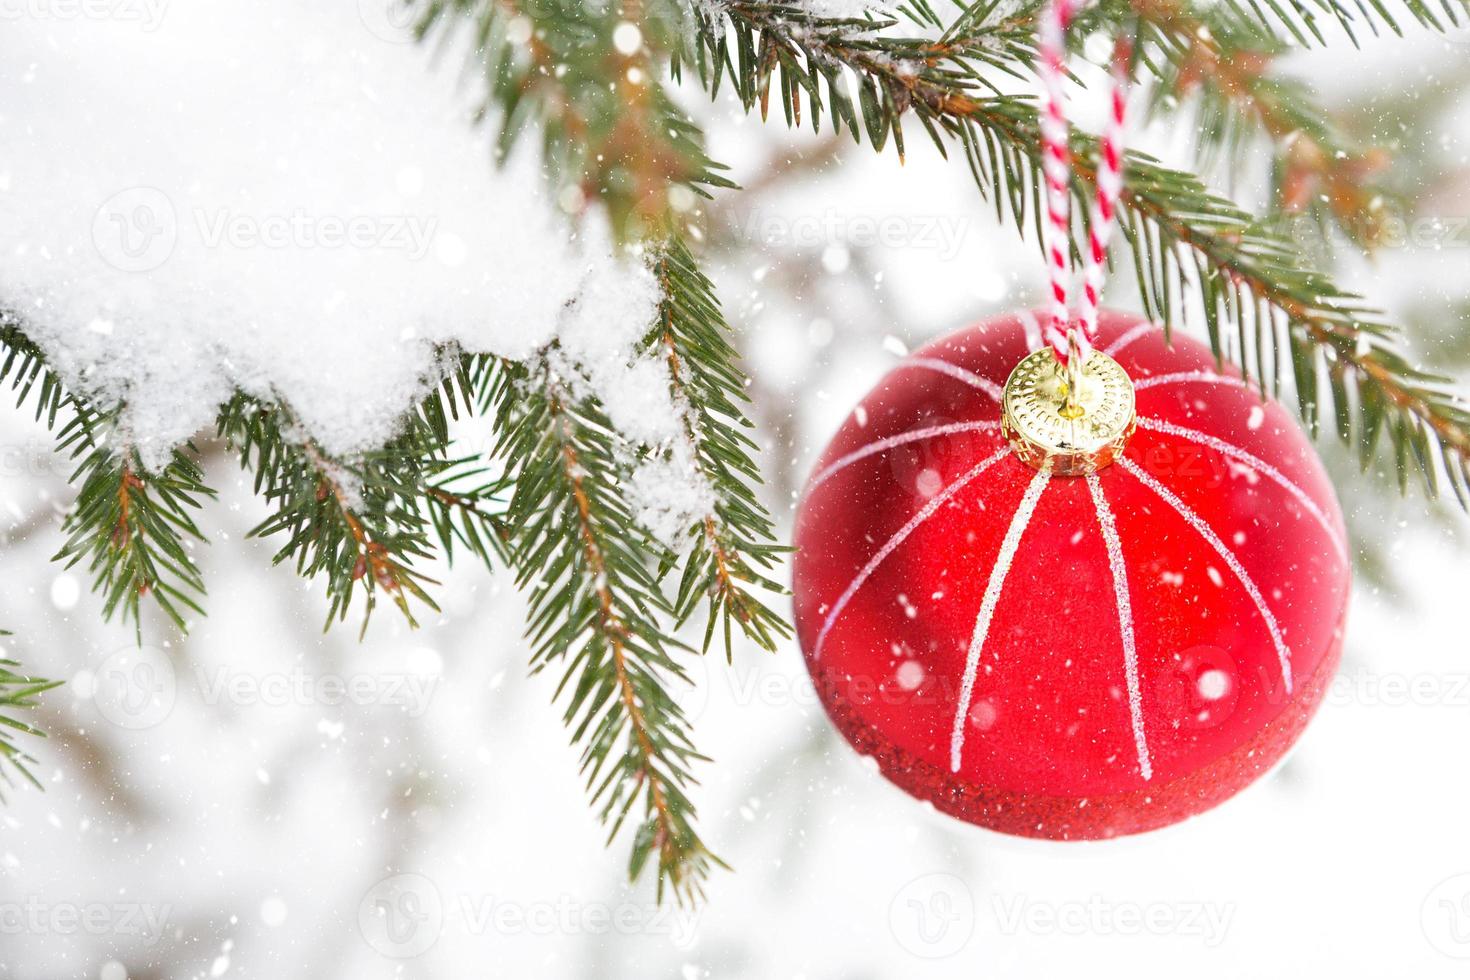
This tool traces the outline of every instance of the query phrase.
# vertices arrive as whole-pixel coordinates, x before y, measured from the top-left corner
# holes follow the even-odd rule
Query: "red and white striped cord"
[[[1069,301],[1070,257],[1070,196],[1071,162],[1064,89],[1066,32],[1081,5],[1081,0],[1047,0],[1039,26],[1040,71],[1046,98],[1040,124],[1047,213],[1042,223],[1044,248],[1050,272],[1051,314],[1044,338],[1064,367],[1068,363],[1073,343],[1083,359],[1090,353],[1097,331],[1100,302],[1106,271],[1107,247],[1115,226],[1117,206],[1122,187],[1131,43],[1127,36],[1118,38],[1113,58],[1110,109],[1099,152],[1096,198],[1092,210],[1088,245],[1084,257],[1084,278],[1078,323],[1072,324]]]
[[[1097,193],[1093,208],[1080,317],[1082,333],[1089,345],[1097,333],[1100,302],[1105,276],[1108,244],[1116,224],[1116,210],[1122,187],[1124,160],[1124,139],[1126,134],[1129,69],[1132,53],[1131,39],[1124,34],[1116,40],[1112,64],[1112,87],[1108,120],[1100,144],[1097,178]]]
[[[1063,85],[1065,72],[1065,33],[1077,8],[1077,0],[1047,0],[1038,27],[1041,77],[1046,99],[1040,121],[1043,172],[1047,213],[1042,224],[1043,245],[1050,272],[1050,301],[1051,315],[1043,337],[1056,353],[1061,364],[1067,364],[1070,314],[1068,295],[1070,271],[1070,183],[1071,168],[1068,126]]]

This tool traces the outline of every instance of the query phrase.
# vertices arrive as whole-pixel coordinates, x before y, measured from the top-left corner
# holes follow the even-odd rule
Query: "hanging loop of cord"
[[[1108,119],[1099,143],[1095,181],[1096,193],[1090,216],[1078,317],[1072,318],[1069,299],[1071,274],[1070,196],[1073,171],[1064,88],[1066,73],[1066,34],[1081,6],[1080,0],[1046,0],[1039,24],[1040,73],[1046,95],[1040,122],[1046,213],[1042,223],[1043,243],[1050,275],[1050,316],[1043,335],[1069,380],[1069,409],[1080,410],[1075,401],[1081,368],[1092,351],[1097,333],[1101,295],[1105,278],[1108,245],[1117,222],[1117,207],[1122,188],[1129,79],[1132,57],[1132,41],[1126,33],[1115,42]]]
[[[1043,331],[1045,346],[1027,356],[1013,370],[1002,392],[1002,431],[1021,461],[1059,476],[1088,475],[1110,464],[1123,450],[1136,425],[1134,388],[1124,369],[1104,352],[1095,351],[1109,242],[1117,221],[1117,208],[1123,188],[1124,150],[1128,87],[1132,58],[1131,32],[1125,32],[1114,47],[1108,121],[1098,142],[1097,161],[1093,174],[1096,194],[1088,219],[1078,315],[1074,319],[1069,302],[1072,278],[1070,201],[1074,176],[1064,92],[1067,33],[1083,0],[1046,0],[1039,24],[1040,76],[1046,91],[1040,125],[1045,204],[1041,227],[1050,280],[1049,312]]]

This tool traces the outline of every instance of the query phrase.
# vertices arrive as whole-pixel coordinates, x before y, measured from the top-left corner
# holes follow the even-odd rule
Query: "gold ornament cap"
[[[1037,470],[1048,464],[1053,475],[1087,475],[1109,465],[1123,449],[1136,427],[1134,384],[1116,360],[1097,349],[1082,358],[1074,353],[1070,370],[1062,366],[1050,348],[1043,348],[1028,355],[1014,368],[1005,385],[1002,402],[1002,431],[1019,457]]]

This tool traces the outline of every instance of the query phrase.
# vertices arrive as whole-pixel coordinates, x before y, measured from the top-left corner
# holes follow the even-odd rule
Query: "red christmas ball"
[[[796,519],[795,608],[798,633],[817,691],[838,729],[896,785],[961,819],[1007,833],[1053,839],[1097,839],[1159,828],[1213,807],[1264,774],[1297,739],[1321,700],[1339,659],[1350,579],[1345,530],[1331,484],[1310,444],[1285,409],[1217,369],[1209,350],[1132,316],[1105,313],[1097,346],[1117,359],[1136,386],[1137,428],[1119,458],[1090,477],[1054,475],[1023,463],[1000,432],[1001,394],[1011,369],[1041,343],[1035,315],[1001,317],[934,342],[899,363],[856,408],[818,462]]]

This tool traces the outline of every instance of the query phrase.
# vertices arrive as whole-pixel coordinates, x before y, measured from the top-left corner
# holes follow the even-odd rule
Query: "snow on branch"
[[[439,352],[447,348],[523,361],[553,347],[571,362],[634,443],[661,443],[679,432],[664,361],[636,347],[657,318],[658,284],[640,259],[619,253],[592,221],[578,232],[551,206],[535,154],[524,150],[501,169],[491,167],[491,139],[468,123],[473,94],[405,38],[379,37],[356,6],[226,2],[172,5],[151,32],[124,20],[18,21],[7,30],[8,57],[0,60],[7,107],[0,128],[8,148],[0,238],[0,303],[17,314],[63,382],[98,405],[120,405],[118,428],[149,470],[167,465],[172,450],[207,428],[236,391],[285,404],[316,446],[344,460],[380,448],[400,431],[403,418],[444,378]]]

